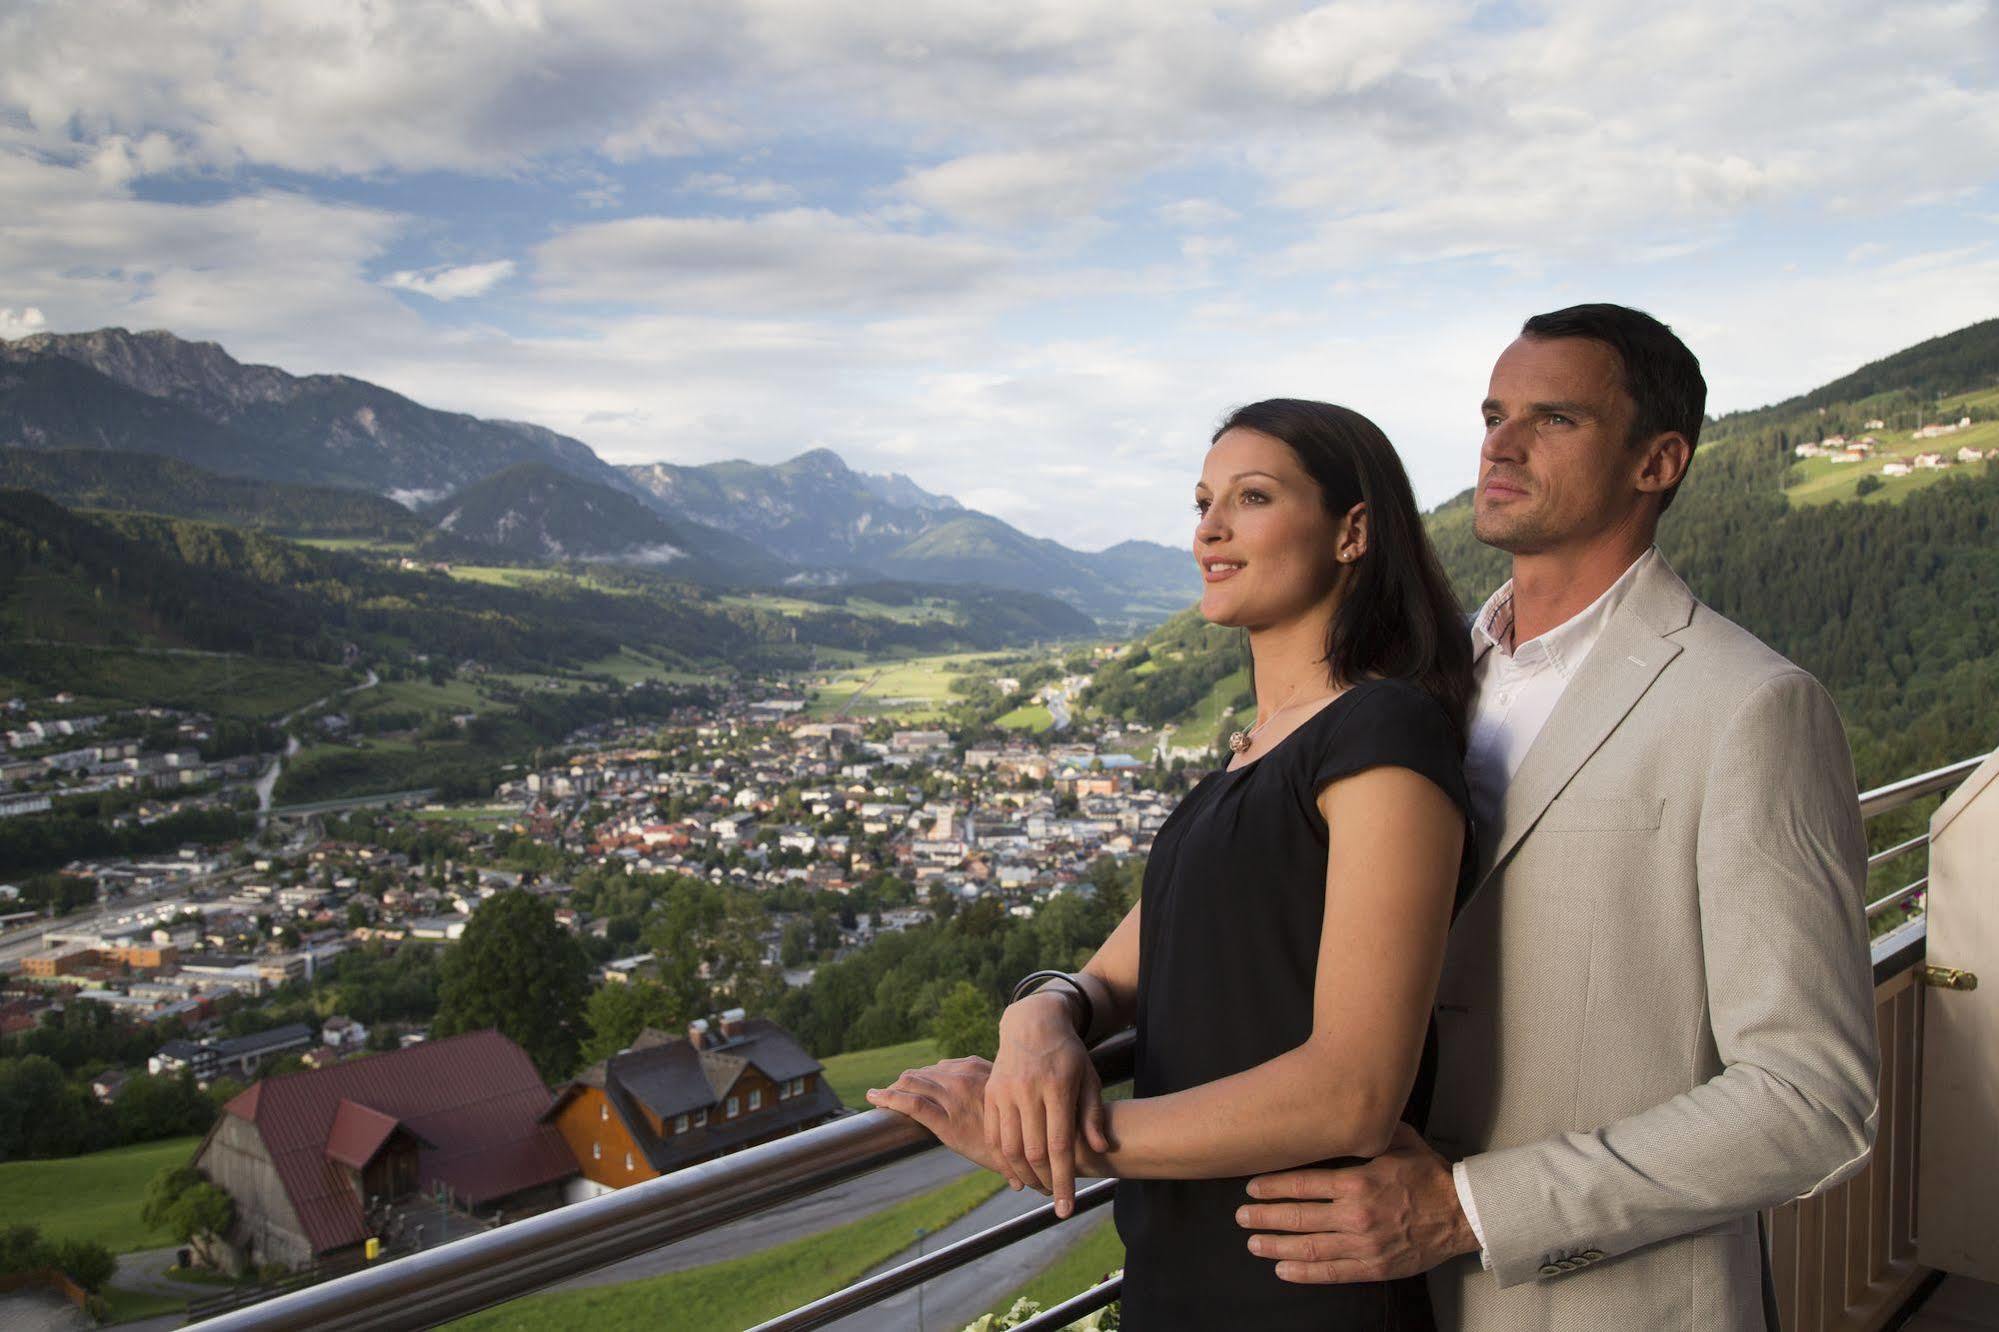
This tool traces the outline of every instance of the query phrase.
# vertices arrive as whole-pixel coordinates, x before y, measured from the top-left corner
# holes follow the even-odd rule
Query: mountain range
[[[386,496],[423,517],[427,530],[524,560],[623,561],[699,581],[830,586],[879,579],[979,585],[1051,595],[1111,626],[1134,627],[1158,621],[1194,596],[1197,584],[1186,554],[1153,543],[1127,542],[1100,552],[1075,551],[925,490],[907,476],[858,473],[830,450],[814,449],[776,466],[733,460],[695,466],[664,463],[614,467],[581,442],[535,425],[435,410],[377,385],[343,375],[304,375],[237,361],[216,343],[112,328],[77,334],[39,334],[0,343],[0,446],[48,454],[86,451],[159,456],[202,471],[149,493],[129,485],[120,507],[150,507],[180,516],[204,516],[173,502],[190,484],[212,503],[235,481]],[[356,507],[275,491],[252,503],[239,484],[228,503],[260,510],[271,530],[306,530],[329,505],[356,521]],[[102,467],[42,461],[25,467],[53,485],[56,471],[103,496],[119,488]],[[407,524],[383,514],[379,535],[402,540]]]

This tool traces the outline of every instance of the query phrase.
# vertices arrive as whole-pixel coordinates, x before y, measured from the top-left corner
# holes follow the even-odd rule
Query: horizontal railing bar
[[[1016,1327],[1012,1332],[1054,1332],[1118,1299],[1121,1292],[1123,1276],[1116,1276],[1036,1315]]]
[[[1874,902],[1867,904],[1866,913],[1869,919],[1897,905],[1925,889],[1928,883],[1928,877],[1924,876]]]
[[[1905,778],[1861,794],[1859,800],[1862,818],[1869,818],[1891,811],[1954,784],[1977,769],[1991,755],[1983,754],[1925,773]]]
[[[751,1332],[805,1332],[871,1306],[895,1294],[984,1257],[1018,1241],[1062,1223],[1051,1202],[852,1285],[756,1326]],[[1076,1190],[1074,1216],[1110,1201],[1115,1194],[1115,1181],[1105,1179]]]
[[[1930,840],[1926,831],[1897,845],[1871,855],[1868,860],[1868,869],[1872,870],[1914,850],[1927,845]]]
[[[398,1332],[431,1327],[812,1193],[938,1146],[935,1138],[911,1120],[888,1111],[872,1110],[512,1223],[199,1323],[210,1332],[347,1332]],[[1129,1078],[1135,1037],[1127,1030],[1091,1050],[1101,1080],[1107,1084]]]

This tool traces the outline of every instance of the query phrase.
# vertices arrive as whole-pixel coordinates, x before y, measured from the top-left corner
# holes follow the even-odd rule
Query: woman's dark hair
[[[1373,677],[1405,679],[1421,687],[1444,707],[1463,746],[1473,687],[1470,637],[1455,597],[1423,527],[1408,478],[1390,441],[1371,420],[1347,408],[1311,400],[1271,399],[1239,407],[1215,430],[1214,440],[1231,429],[1251,429],[1286,443],[1320,487],[1327,512],[1337,520],[1358,503],[1366,503],[1369,520],[1367,552],[1351,569],[1349,585],[1330,625],[1325,659],[1336,681],[1349,684]]]

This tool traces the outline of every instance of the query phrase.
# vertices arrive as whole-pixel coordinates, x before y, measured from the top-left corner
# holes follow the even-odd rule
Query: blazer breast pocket
[[[1605,797],[1591,798],[1565,796],[1550,804],[1536,826],[1539,831],[1645,831],[1658,829],[1662,822],[1664,798],[1660,796]]]

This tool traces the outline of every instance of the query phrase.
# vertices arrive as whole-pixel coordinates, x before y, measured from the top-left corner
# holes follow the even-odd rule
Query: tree
[[[205,1131],[213,1119],[218,1102],[212,1102],[196,1085],[191,1072],[174,1077],[137,1076],[128,1080],[114,1104],[113,1113],[121,1140],[130,1144]]]
[[[960,980],[953,985],[939,1006],[930,1028],[930,1034],[943,1058],[956,1058],[974,1055],[990,1059],[997,1051],[999,1014],[990,1000],[971,981]]]
[[[558,924],[550,904],[519,888],[494,895],[475,912],[460,941],[445,952],[442,966],[441,1001],[433,1031],[440,1036],[495,1027],[527,1052],[547,1081],[563,1080],[576,1066],[589,987],[587,959],[573,938]]]
[[[794,919],[785,925],[781,938],[780,959],[786,968],[799,968],[809,959],[812,949],[812,930],[807,921]]]
[[[192,1243],[207,1237],[225,1238],[235,1224],[236,1214],[234,1199],[191,1166],[168,1166],[157,1172],[148,1184],[140,1216],[146,1225],[164,1231],[182,1243]]]
[[[762,935],[769,919],[760,902],[746,892],[683,877],[675,882],[642,937],[647,950],[656,955],[660,982],[678,998],[680,1011],[692,1012],[738,1005],[752,1012],[768,1012],[785,990],[781,976],[765,965]]]
[[[87,1092],[66,1083],[60,1066],[47,1056],[32,1054],[16,1059],[0,1059],[0,1160],[18,1157],[44,1157],[77,1154],[103,1144],[102,1112]]]
[[[49,1244],[49,1265],[58,1268],[87,1291],[99,1292],[116,1272],[116,1260],[104,1245],[93,1240],[69,1239]]]
[[[585,1013],[590,1035],[583,1045],[580,1062],[590,1064],[608,1057],[631,1045],[641,1031],[650,1026],[670,1033],[683,1028],[695,1013],[682,1009],[679,997],[662,985],[634,980],[602,985],[591,995]]]
[[[115,1271],[116,1261],[102,1244],[86,1240],[51,1241],[43,1238],[36,1226],[14,1225],[0,1229],[0,1275],[37,1271],[52,1268],[62,1271],[86,1290],[97,1292]]]
[[[1880,477],[1872,474],[1860,477],[1856,485],[1856,496],[1863,497],[1879,491],[1884,488],[1884,484]]]

